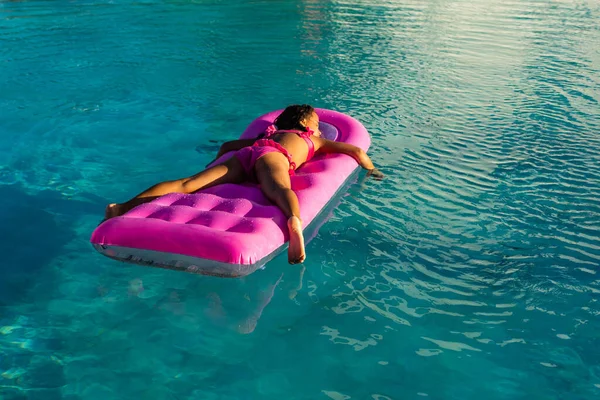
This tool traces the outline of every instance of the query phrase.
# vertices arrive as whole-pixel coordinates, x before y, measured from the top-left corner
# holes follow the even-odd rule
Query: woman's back
[[[312,155],[310,150],[311,148],[307,141],[311,141],[313,152],[314,154],[314,144],[312,141],[312,136],[305,135],[305,139],[296,133],[276,133],[268,137],[268,139],[272,140],[279,144],[287,150],[296,166],[298,167],[304,163],[310,158],[309,155]]]

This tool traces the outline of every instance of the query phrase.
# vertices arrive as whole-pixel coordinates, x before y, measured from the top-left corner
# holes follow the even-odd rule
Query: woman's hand
[[[384,178],[384,174],[376,168],[374,166],[373,168],[368,170],[367,174],[368,178],[369,176],[372,177],[377,180],[381,180]]]

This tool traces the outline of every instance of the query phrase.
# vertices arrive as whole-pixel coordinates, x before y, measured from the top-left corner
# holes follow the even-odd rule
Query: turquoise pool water
[[[0,3],[0,397],[4,399],[460,399],[591,399],[600,397],[600,27],[600,3],[593,1],[501,1],[497,0],[327,1],[5,1]],[[287,265],[285,253],[247,279],[227,280],[121,264],[98,255],[87,242],[108,201],[122,201],[159,180],[191,174],[211,160],[223,140],[236,138],[255,116],[299,101],[352,114],[368,128],[374,140],[370,154],[388,177],[380,183],[359,177],[309,245],[305,268]]]

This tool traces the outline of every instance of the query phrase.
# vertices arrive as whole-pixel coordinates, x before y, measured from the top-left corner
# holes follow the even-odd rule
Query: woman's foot
[[[123,213],[122,207],[120,204],[112,203],[107,206],[105,212],[105,220],[122,215]]]
[[[302,230],[302,224],[299,218],[295,216],[293,216],[288,219],[289,239],[288,258],[289,264],[296,264],[304,262],[306,257],[305,256],[304,240]]]

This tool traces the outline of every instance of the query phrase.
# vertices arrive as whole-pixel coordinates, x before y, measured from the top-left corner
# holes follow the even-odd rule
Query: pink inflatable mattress
[[[94,231],[90,240],[95,249],[106,256],[122,261],[195,273],[228,277],[242,276],[253,272],[287,248],[288,237],[286,219],[278,207],[265,198],[257,184],[223,184],[191,194],[171,193],[137,207],[122,216],[103,221]],[[349,156],[341,154],[316,155],[299,168],[291,178],[292,187],[299,199],[302,219],[306,230],[354,172],[359,168],[357,162]],[[370,137],[363,125],[353,118],[336,111],[317,109],[323,137],[356,145],[367,151],[370,144]],[[252,138],[263,132],[283,110],[278,110],[266,114],[252,121],[240,138]],[[231,157],[233,152],[223,156],[221,160]]]

